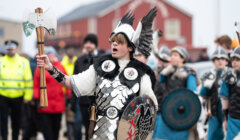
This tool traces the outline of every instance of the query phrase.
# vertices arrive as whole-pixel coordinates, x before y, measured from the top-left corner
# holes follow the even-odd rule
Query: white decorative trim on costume
[[[102,70],[105,72],[110,72],[114,70],[116,66],[116,64],[111,60],[107,60],[103,62],[101,66]]]
[[[230,56],[231,58],[236,57],[240,59],[240,55],[238,54],[233,54],[233,52]]]
[[[81,94],[76,85],[74,81],[74,79],[75,78],[71,77],[70,76],[71,84],[73,88],[72,88],[76,96],[79,97],[81,96]]]
[[[129,80],[134,80],[138,77],[138,73],[136,69],[131,67],[129,67],[125,69],[124,72],[124,77]]]

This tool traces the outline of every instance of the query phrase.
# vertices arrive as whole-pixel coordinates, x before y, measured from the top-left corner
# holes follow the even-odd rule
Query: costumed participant
[[[171,52],[169,48],[165,46],[162,46],[159,50],[157,55],[158,61],[158,72],[161,72],[165,67],[169,65],[169,61],[171,56]]]
[[[162,121],[161,116],[161,104],[159,103],[162,103],[164,98],[165,97],[167,96],[163,94],[167,94],[166,87],[165,83],[156,82],[154,90],[154,92],[157,98],[157,100],[159,104],[159,105],[157,113],[157,117],[155,129],[153,136],[153,138],[157,138],[158,133],[160,133],[158,128],[159,126],[157,125],[162,124],[158,122],[161,121]],[[171,57],[171,53],[170,49],[166,48],[168,47],[162,46],[156,55],[158,59],[159,64],[158,67],[158,73],[160,73],[163,69],[169,65],[169,58]],[[159,78],[158,80],[160,80]]]
[[[231,38],[227,35],[223,35],[219,37],[215,40],[216,45],[219,47],[221,47],[227,51],[228,55],[229,58],[232,50],[232,42]],[[229,60],[228,66],[231,67],[231,61]]]
[[[190,68],[185,65],[185,61],[186,62],[188,58],[188,54],[186,49],[182,47],[176,46],[178,47],[174,47],[171,51],[171,54],[170,65],[169,65],[163,69],[160,73],[159,82],[165,84],[165,91],[164,95],[169,96],[167,95],[171,93],[171,91],[178,89],[186,88],[192,91],[196,91],[197,85],[196,75],[194,71]],[[157,119],[158,121],[157,127],[155,129],[154,135],[153,139],[169,139],[174,140],[176,139],[187,140],[189,135],[188,130],[176,130],[172,128],[171,128],[164,122],[162,114],[163,113],[159,114]],[[158,104],[162,104],[161,102]]]
[[[169,65],[169,60],[171,56],[171,50],[164,46],[162,46],[158,52],[157,56],[159,63],[159,73],[165,68]],[[157,82],[156,82],[154,90],[154,92],[157,98],[158,102],[159,103],[161,103],[162,102],[164,98],[164,94],[166,94],[167,93],[165,83]],[[159,104],[159,106],[158,115],[160,112],[161,108],[161,104]],[[159,81],[161,80],[159,79],[158,79]]]
[[[133,58],[133,54],[135,49],[135,46],[132,41],[135,32],[132,26],[134,18],[129,12],[122,19],[112,34],[109,40],[111,44],[112,55],[108,55],[95,58],[92,65],[85,71],[76,75],[68,76],[64,74],[51,64],[47,56],[45,55],[37,56],[38,67],[45,67],[54,78],[63,85],[74,90],[74,92],[78,97],[83,96],[90,96],[94,95],[96,98],[96,106],[97,110],[96,119],[96,123],[93,134],[92,139],[101,139],[108,140],[117,139],[117,132],[119,119],[124,109],[133,98],[137,96],[148,96],[152,99],[156,106],[158,105],[157,101],[152,89],[153,84],[155,79],[153,71],[143,63]],[[148,20],[153,19],[156,15],[156,7],[149,12],[149,14],[142,19],[142,31],[147,30],[145,29],[151,30],[152,26],[145,28],[145,24],[148,24]],[[149,53],[150,49],[145,43],[147,38],[143,33],[139,36],[140,44],[138,47],[143,53]],[[44,61],[40,59],[42,57]]]
[[[224,121],[224,125],[225,129],[227,128],[227,135],[226,139],[228,140],[232,140],[235,136],[237,136],[240,131],[240,83],[240,47],[236,47],[230,55],[233,69],[225,73],[223,77],[223,82],[221,86],[219,94],[222,99],[222,112]],[[227,123],[227,127],[226,126]]]
[[[216,68],[211,69],[210,72],[205,73],[203,77],[202,78],[202,86],[200,92],[200,96],[204,97],[203,98],[203,102],[202,104],[206,115],[209,121],[208,124],[208,132],[207,139],[210,140],[222,140],[224,137],[223,129],[222,124],[223,122],[221,110],[221,102],[219,96],[218,98],[219,87],[221,86],[222,80],[222,75],[226,72],[228,68],[227,66],[229,58],[228,59],[228,54],[222,47],[218,47],[216,51],[212,55],[211,59],[215,67]]]

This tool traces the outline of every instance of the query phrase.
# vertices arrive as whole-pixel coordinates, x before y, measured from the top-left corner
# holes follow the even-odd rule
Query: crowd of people
[[[11,136],[13,140],[19,140],[20,130],[22,130],[22,140],[28,140],[36,138],[37,132],[41,132],[46,140],[58,140],[61,127],[62,116],[65,115],[66,129],[65,135],[68,140],[80,140],[84,137],[86,140],[91,139],[116,139],[119,120],[124,109],[132,99],[138,96],[149,96],[155,104],[155,110],[157,113],[156,123],[152,139],[165,139],[176,140],[199,139],[198,134],[193,137],[189,134],[192,129],[182,130],[177,130],[168,126],[162,117],[162,104],[165,98],[173,91],[179,89],[187,89],[202,97],[202,105],[205,115],[208,119],[208,123],[207,140],[222,140],[226,137],[227,140],[237,139],[240,129],[240,108],[239,104],[240,98],[239,94],[240,90],[240,47],[232,48],[232,40],[226,35],[220,37],[215,40],[217,48],[210,57],[214,67],[202,77],[199,79],[194,69],[186,66],[189,56],[187,49],[182,46],[177,46],[170,49],[167,47],[152,46],[152,37],[145,34],[153,33],[152,29],[152,22],[157,13],[153,8],[142,20],[142,30],[137,41],[132,40],[135,32],[132,26],[135,17],[130,13],[124,16],[120,23],[112,33],[109,39],[111,47],[111,54],[106,53],[102,50],[98,50],[98,40],[96,34],[87,34],[83,41],[83,52],[81,56],[77,57],[73,47],[67,47],[66,52],[66,56],[60,59],[54,47],[46,46],[44,51],[45,55],[40,56],[37,54],[35,58],[28,60],[17,53],[19,43],[13,40],[8,40],[5,42],[6,52],[0,59],[0,136],[2,140],[8,140],[8,119],[10,115],[12,132]],[[48,108],[40,108],[40,66],[46,69],[45,73],[48,97]],[[157,69],[152,69],[146,65],[150,55],[154,55],[158,62]],[[90,110],[94,105],[97,109],[94,129],[90,127]],[[206,51],[201,51],[200,60],[208,60]],[[86,131],[82,134],[82,126]],[[128,91],[126,96],[124,91]],[[154,51],[151,52],[151,46]],[[112,113],[108,112],[110,109]]]

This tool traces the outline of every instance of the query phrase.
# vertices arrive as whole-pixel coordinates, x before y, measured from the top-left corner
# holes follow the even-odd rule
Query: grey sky
[[[196,46],[207,46],[209,47],[209,51],[210,55],[211,53],[215,48],[215,46],[214,41],[217,36],[225,34],[229,35],[233,39],[235,35],[234,30],[234,22],[236,21],[240,22],[240,8],[238,8],[240,4],[240,0],[170,0],[189,12],[193,15],[193,44]]]
[[[30,11],[34,11],[35,8],[39,7],[43,8],[44,11],[50,8],[54,11],[57,17],[63,16],[63,15],[77,7],[81,5],[93,2],[99,0],[0,0],[0,19],[5,19],[20,22],[24,21],[23,20],[23,14],[25,10],[25,9],[29,9]],[[28,37],[23,36],[23,49],[22,51],[31,56],[35,56],[34,55],[37,50],[35,46],[36,38],[36,33],[32,33],[32,35]]]
[[[59,17],[68,12],[81,5],[93,2],[99,0],[0,0],[0,18],[9,19],[16,21],[21,21],[22,19],[22,15],[24,11],[25,8],[32,10],[33,12],[35,8],[40,7],[44,9],[45,10],[49,8],[50,7],[53,9],[57,17]]]

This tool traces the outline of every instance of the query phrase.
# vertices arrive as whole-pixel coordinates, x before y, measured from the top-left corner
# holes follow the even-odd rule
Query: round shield
[[[194,125],[198,120],[200,116],[201,112],[201,104],[199,99],[197,95],[191,91],[186,89],[179,89],[172,92],[164,99],[162,107],[162,117],[165,123],[171,128],[177,130],[184,130],[188,129]]]
[[[117,135],[117,139],[122,140],[130,139],[139,140],[143,140],[141,139],[147,140],[151,140],[153,133],[155,125],[156,119],[155,105],[154,104],[150,97],[146,96],[142,97],[138,97],[134,98],[127,106],[124,111],[119,122],[119,125]]]

